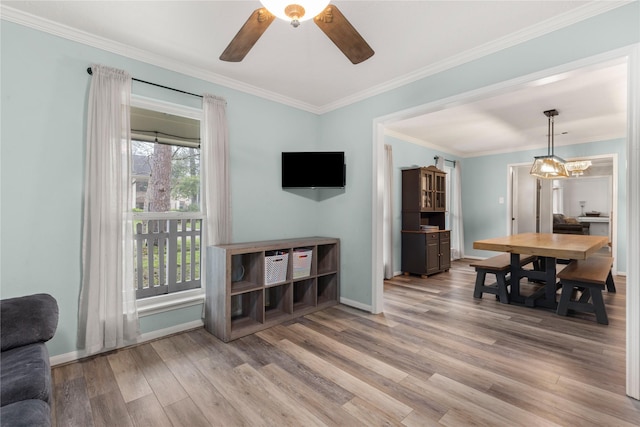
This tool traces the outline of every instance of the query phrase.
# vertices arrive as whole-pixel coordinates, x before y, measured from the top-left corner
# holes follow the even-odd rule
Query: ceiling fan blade
[[[358,64],[373,56],[374,52],[373,50],[335,5],[330,4],[324,11],[317,15],[313,20],[316,24],[334,43],[345,55],[353,64]]]
[[[221,55],[219,59],[224,61],[235,62],[241,62],[246,55],[276,17],[270,13],[264,8],[259,8],[254,11],[232,40]]]

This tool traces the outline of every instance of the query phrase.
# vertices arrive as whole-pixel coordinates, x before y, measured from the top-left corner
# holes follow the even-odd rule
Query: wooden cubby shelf
[[[337,304],[339,296],[340,241],[334,238],[312,237],[308,238],[245,243],[211,246],[207,248],[207,275],[205,321],[206,330],[226,342],[258,331],[288,320]]]

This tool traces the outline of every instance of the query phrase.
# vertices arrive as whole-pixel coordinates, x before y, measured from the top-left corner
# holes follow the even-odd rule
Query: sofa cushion
[[[18,401],[30,399],[38,399],[50,403],[51,395],[51,375],[48,351],[43,343],[29,345],[2,352],[0,359],[0,406],[4,406]]]
[[[37,342],[45,342],[52,338],[56,330],[58,321],[58,306],[56,300],[49,294],[35,294],[16,298],[4,299],[0,302],[0,341],[1,351]]]
[[[41,400],[31,399],[26,401],[17,402],[4,406],[0,407],[0,418],[2,427],[47,427],[51,426],[51,411],[49,405]]]

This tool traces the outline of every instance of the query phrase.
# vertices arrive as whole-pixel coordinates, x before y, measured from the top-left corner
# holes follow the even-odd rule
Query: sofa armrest
[[[50,294],[36,294],[27,296],[0,300],[0,335],[1,351],[37,342],[45,342],[52,338],[56,330],[58,322],[58,307],[57,302]]]

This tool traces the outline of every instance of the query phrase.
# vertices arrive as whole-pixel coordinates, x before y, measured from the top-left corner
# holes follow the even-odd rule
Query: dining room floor
[[[473,299],[475,271],[468,265],[472,260],[458,260],[449,271],[428,277],[401,275],[385,282],[384,313],[373,315],[341,304],[225,344],[200,328],[53,368],[54,392],[53,414],[55,426],[214,426],[256,425],[423,426],[636,426],[640,424],[640,402],[625,396],[625,276],[615,276],[617,294],[604,294],[610,324],[600,326],[589,313],[562,317],[547,309],[501,304],[491,295]]]

